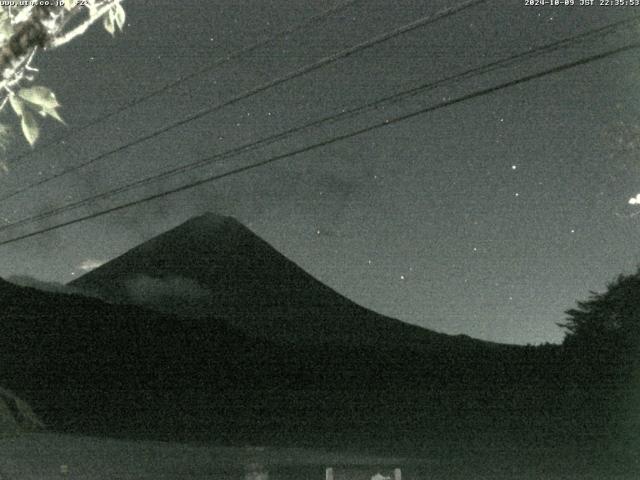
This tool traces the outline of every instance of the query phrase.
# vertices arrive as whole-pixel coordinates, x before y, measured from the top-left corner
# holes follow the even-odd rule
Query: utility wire
[[[218,154],[140,179],[131,183],[32,216],[20,219],[0,227],[0,232],[21,225],[44,219],[114,196],[166,178],[172,177],[211,164],[216,161],[228,159],[264,146],[269,145],[302,131],[328,123],[352,117],[363,112],[373,110],[383,105],[402,100],[445,85],[451,82],[490,72],[516,63],[524,59],[549,53],[583,40],[608,34],[615,31],[621,26],[636,23],[640,16],[617,22],[539,47],[450,76],[403,91],[388,96],[358,107],[324,117],[253,142],[242,145]]]
[[[429,15],[366,41],[340,51],[278,78],[267,82],[235,96],[224,102],[200,110],[195,113],[142,137],[96,156],[83,163],[75,165],[49,177],[41,180],[0,198],[1,202],[32,188],[39,186],[66,175],[80,170],[96,162],[149,140],[178,127],[184,125],[277,86],[336,62],[353,54],[362,51],[389,40],[458,13],[464,10],[490,0],[467,0],[455,6],[443,9],[432,15]]]
[[[41,145],[37,149],[32,150],[8,160],[10,162],[20,161],[31,156],[40,151],[63,142],[63,141],[115,116],[187,82],[233,60],[240,58],[262,47],[302,30],[362,1],[363,0],[348,0],[343,3],[323,11],[316,15],[310,17],[306,20],[278,32],[241,49],[226,55],[203,68],[183,76],[169,83],[128,102],[112,111],[98,117],[66,134]]]
[[[473,99],[491,94],[500,90],[564,71],[636,49],[640,48],[640,41],[631,44],[548,69],[467,94],[447,101],[406,114],[351,132],[312,144],[284,154],[277,155],[265,160],[241,167],[222,173],[209,176],[181,186],[96,212],[11,238],[0,242],[0,246],[10,244],[48,232],[142,204],[160,198],[187,190],[228,177],[261,167],[275,162],[379,129],[441,109]]]

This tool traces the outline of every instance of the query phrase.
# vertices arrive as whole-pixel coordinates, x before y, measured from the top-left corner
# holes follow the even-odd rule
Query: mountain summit
[[[400,343],[404,345],[447,342],[451,337],[388,318],[361,307],[315,279],[235,219],[209,213],[192,219],[136,247],[72,282],[74,287],[116,303],[133,303],[172,314],[220,318],[252,335],[281,343],[334,343],[356,345]]]

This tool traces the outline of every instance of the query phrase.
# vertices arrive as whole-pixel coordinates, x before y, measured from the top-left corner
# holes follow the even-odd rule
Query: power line
[[[304,153],[385,127],[431,112],[457,104],[527,82],[600,60],[629,51],[640,48],[640,41],[631,44],[548,69],[471,93],[428,107],[406,114],[351,132],[312,144],[284,154],[277,155],[265,160],[231,170],[223,173],[212,175],[178,187],[115,206],[74,219],[63,222],[9,239],[0,242],[0,246],[9,244],[78,223],[155,200],[163,197],[191,189],[204,184],[209,183],[267,165],[283,159]]]
[[[385,104],[399,101],[445,85],[451,82],[490,72],[514,64],[524,59],[555,51],[561,48],[589,38],[596,37],[616,31],[620,26],[632,24],[640,18],[639,16],[633,18],[617,22],[539,47],[499,60],[429,83],[412,88],[336,114],[329,115],[256,141],[245,144],[215,155],[153,175],[90,197],[46,211],[30,217],[23,218],[6,225],[0,226],[0,232],[21,225],[48,218],[115,195],[129,191],[147,184],[178,175],[210,164],[216,161],[233,157],[276,142],[299,132],[327,123],[350,118],[363,112],[375,109]]]
[[[40,151],[59,143],[117,115],[168,91],[184,83],[231,61],[241,57],[269,44],[306,28],[328,17],[352,6],[363,0],[348,0],[343,3],[323,11],[301,22],[229,54],[207,66],[196,71],[183,76],[161,87],[128,102],[112,111],[98,117],[66,134],[41,145],[36,149],[17,156],[8,160],[12,162],[19,161],[29,157]],[[10,197],[3,197],[0,201],[5,199]]]
[[[313,63],[237,95],[228,100],[216,105],[202,109],[197,112],[126,144],[98,155],[83,163],[75,165],[49,177],[22,188],[0,198],[0,201],[4,201],[28,190],[44,184],[68,174],[78,171],[94,163],[112,155],[149,140],[178,127],[184,125],[255,95],[336,62],[353,54],[430,24],[482,3],[489,0],[467,0],[455,6],[442,9],[434,14],[423,17],[415,21],[321,59]]]

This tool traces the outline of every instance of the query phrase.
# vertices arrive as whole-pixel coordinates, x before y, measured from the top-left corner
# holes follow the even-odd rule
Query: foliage
[[[578,346],[587,347],[592,350],[608,350],[611,354],[619,356],[637,353],[640,342],[640,268],[635,274],[627,275],[621,275],[613,282],[607,285],[607,290],[603,293],[591,292],[591,296],[588,300],[577,302],[577,308],[567,310],[568,320],[560,325],[568,331],[564,342],[566,346]]]
[[[591,438],[592,443],[599,439],[598,450],[608,455],[630,455],[636,458],[640,451],[640,268],[635,274],[621,275],[608,285],[604,293],[591,292],[589,300],[577,302],[577,307],[567,311],[568,318],[561,326],[567,330],[563,345],[567,392],[564,401],[571,410],[574,420],[576,437]]]
[[[80,4],[75,0],[67,0],[56,5],[39,5],[35,2],[29,2],[25,5],[0,6],[0,112],[9,104],[20,123],[23,135],[30,145],[34,145],[39,135],[38,117],[46,118],[50,117],[60,122],[64,123],[58,111],[60,105],[54,93],[48,87],[33,84],[38,71],[33,64],[38,51],[58,48],[85,33],[91,25],[101,20],[105,29],[111,34],[123,29],[126,17],[121,0],[88,0]],[[7,129],[3,126],[0,130],[0,143],[7,142]]]

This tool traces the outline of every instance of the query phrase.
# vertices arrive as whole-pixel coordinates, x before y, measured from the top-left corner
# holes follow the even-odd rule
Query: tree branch
[[[113,2],[109,2],[105,4],[94,13],[83,23],[60,37],[54,38],[48,43],[54,48],[65,44],[77,37],[85,33],[91,25],[92,25],[97,21],[116,4],[120,4],[122,0],[114,0]]]
[[[50,17],[54,8],[50,6],[36,6],[33,9],[29,20],[19,25],[16,31],[10,38],[6,44],[0,51],[0,72],[4,76],[5,71],[13,66],[15,62],[27,54],[35,47],[43,47],[47,44],[48,36],[47,28],[41,23]]]

